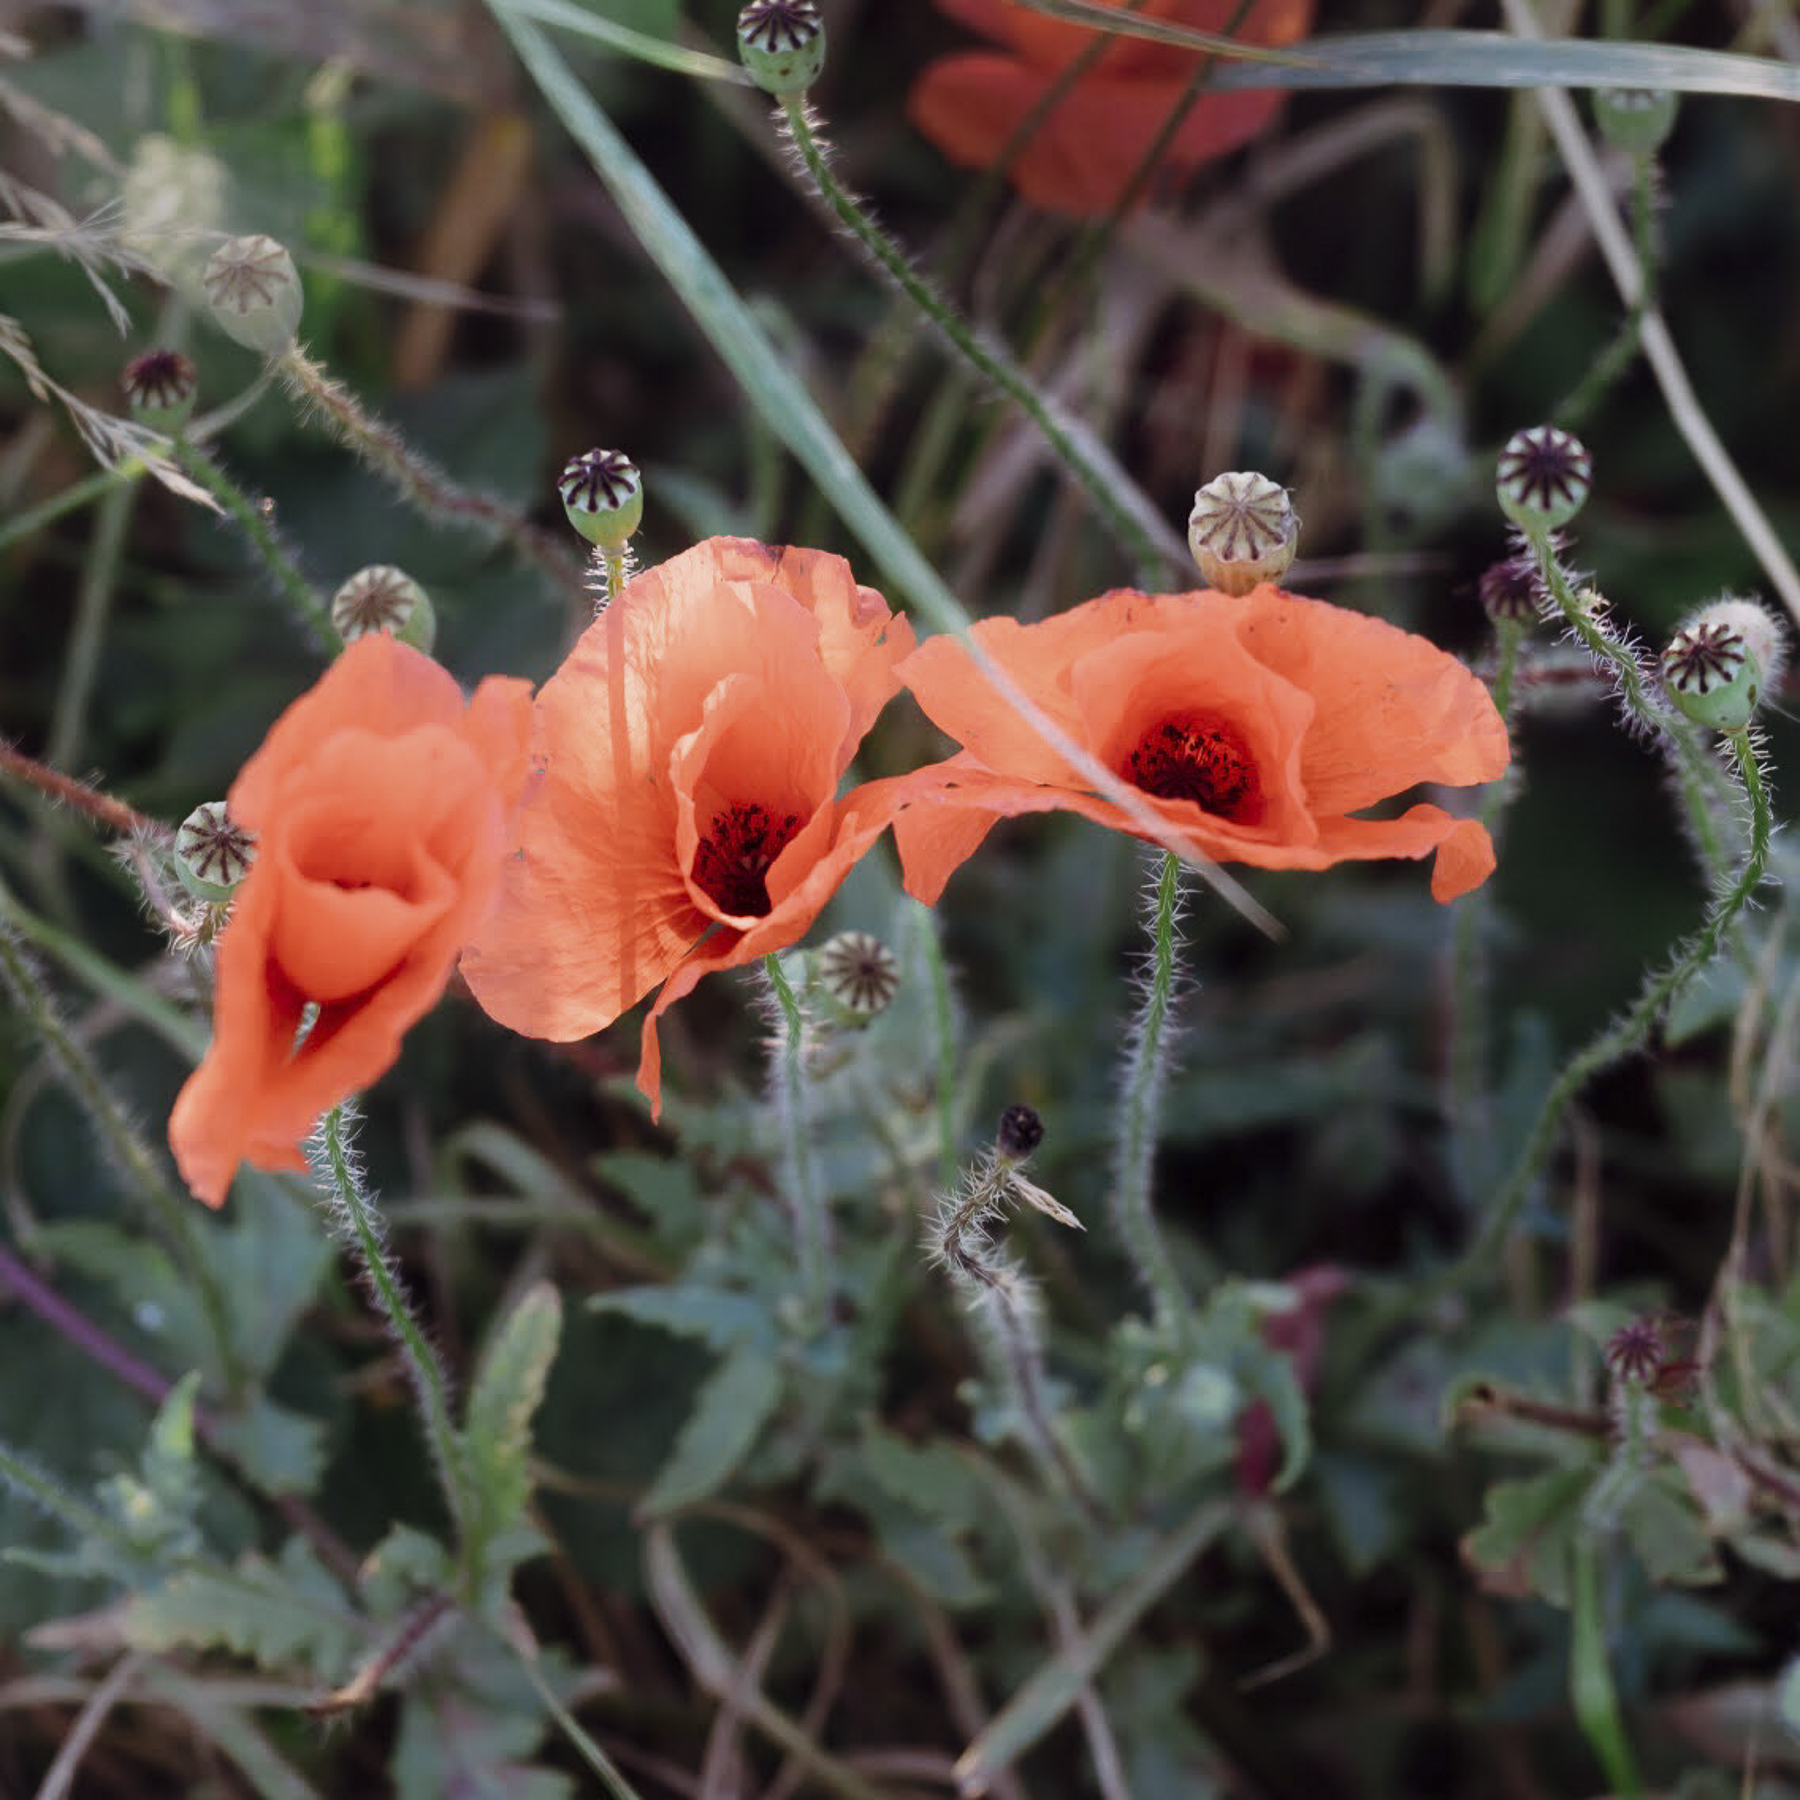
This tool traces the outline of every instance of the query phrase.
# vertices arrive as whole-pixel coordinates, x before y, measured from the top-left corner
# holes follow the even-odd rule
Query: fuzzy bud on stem
[[[214,321],[235,341],[267,357],[277,357],[294,345],[303,307],[303,292],[294,261],[281,243],[263,234],[230,239],[209,258],[201,282]]]
[[[1702,609],[1677,632],[1661,656],[1662,673],[1670,700],[1686,717],[1705,727],[1727,733],[1746,729],[1770,687],[1778,681],[1785,656],[1785,639],[1779,622],[1757,602],[1726,597]]]
[[[193,361],[179,351],[155,348],[132,359],[122,372],[121,383],[132,417],[152,429],[176,436],[194,411],[198,393],[198,375]]]
[[[778,101],[798,100],[817,80],[824,65],[826,43],[824,26],[816,0],[753,0],[741,10],[737,23],[737,38],[741,62],[757,84]]]
[[[1188,545],[1203,578],[1210,588],[1234,596],[1246,595],[1261,583],[1279,580],[1295,557],[1300,523],[1288,491],[1256,471],[1224,472],[1197,490],[1188,522]]]
[[[330,608],[332,624],[345,644],[379,629],[429,656],[435,642],[436,625],[434,609],[426,592],[406,572],[392,565],[371,565],[356,572],[341,585],[333,597]]]
[[[1658,151],[1671,133],[1678,113],[1678,97],[1671,90],[1644,88],[1597,89],[1591,97],[1596,124],[1608,145],[1637,157],[1647,157]]]

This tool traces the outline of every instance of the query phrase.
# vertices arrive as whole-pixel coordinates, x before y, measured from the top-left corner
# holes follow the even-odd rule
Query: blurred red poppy
[[[1116,206],[1174,116],[1181,121],[1162,153],[1159,169],[1182,177],[1255,137],[1278,111],[1285,96],[1277,90],[1203,92],[1188,102],[1196,52],[1117,34],[1047,113],[1009,168],[1008,175],[1027,198],[1044,209],[1079,217],[1105,214]],[[968,168],[990,168],[1065,71],[1100,35],[1093,29],[1048,18],[1010,0],[935,0],[941,10],[1000,47],[941,57],[925,70],[908,97],[910,119],[951,161]],[[1232,34],[1242,42],[1278,48],[1304,36],[1311,25],[1314,0],[1255,0]],[[1239,8],[1234,0],[1145,0],[1138,14],[1203,31],[1222,34]]]

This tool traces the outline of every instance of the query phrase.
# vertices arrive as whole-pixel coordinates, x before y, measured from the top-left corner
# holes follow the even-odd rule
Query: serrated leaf
[[[1652,1477],[1638,1484],[1620,1513],[1620,1526],[1654,1583],[1706,1584],[1720,1580],[1723,1572],[1713,1543],[1708,1535],[1695,1504],[1673,1470],[1659,1469]]]
[[[870,1420],[863,1431],[860,1461],[864,1470],[886,1493],[922,1515],[955,1529],[968,1528],[992,1511],[989,1501],[965,1459],[944,1442],[915,1445]]]
[[[490,1341],[478,1367],[468,1401],[463,1434],[471,1476],[476,1486],[478,1521],[471,1533],[475,1550],[519,1520],[530,1496],[531,1421],[541,1401],[561,1337],[562,1299],[552,1283],[539,1282],[524,1295]]]
[[[748,1454],[776,1406],[784,1386],[777,1362],[759,1349],[745,1347],[728,1356],[701,1386],[695,1407],[676,1440],[674,1449],[641,1502],[641,1511],[653,1515],[667,1512],[712,1494],[727,1481]]]
[[[364,1559],[359,1571],[359,1587],[365,1604],[374,1617],[386,1619],[398,1617],[419,1595],[447,1588],[455,1581],[454,1562],[446,1546],[413,1526],[395,1525]]]
[[[1498,1482],[1486,1493],[1484,1522],[1462,1540],[1464,1553],[1496,1591],[1512,1595],[1535,1594],[1553,1604],[1567,1607],[1572,1593],[1574,1547],[1582,1524],[1582,1509],[1595,1472],[1589,1465],[1548,1471],[1529,1478]]]
[[[327,1451],[326,1428],[320,1421],[264,1398],[255,1400],[245,1412],[220,1416],[214,1421],[211,1441],[215,1447],[235,1460],[248,1480],[267,1495],[307,1495],[315,1490],[323,1473]]]
[[[275,1671],[299,1666],[324,1684],[334,1685],[345,1679],[369,1643],[366,1623],[344,1604],[340,1591],[302,1539],[290,1539],[277,1564],[257,1555],[244,1556],[232,1570],[199,1568],[182,1571],[151,1592],[134,1596],[127,1604],[123,1634],[134,1647],[147,1650],[223,1648]]]
[[[775,1340],[774,1328],[765,1303],[751,1294],[683,1283],[665,1286],[632,1288],[597,1296],[588,1303],[594,1311],[619,1313],[641,1324],[654,1325],[680,1336],[697,1338],[716,1350],[727,1351],[744,1344],[772,1348]]]

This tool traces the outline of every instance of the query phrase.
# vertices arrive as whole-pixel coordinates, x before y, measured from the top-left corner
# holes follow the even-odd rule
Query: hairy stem
[[[789,136],[818,194],[879,268],[936,327],[968,364],[1021,408],[1072,475],[1083,484],[1109,530],[1134,559],[1144,579],[1172,561],[1179,567],[1185,561],[1164,522],[1109,451],[1043,393],[1002,346],[964,321],[947,300],[918,270],[838,181],[817,138],[803,100],[790,99],[782,103],[782,114]]]
[[[773,1078],[775,1106],[782,1137],[785,1180],[796,1222],[802,1287],[808,1331],[817,1332],[829,1322],[833,1287],[831,1225],[828,1203],[820,1185],[810,1141],[805,1067],[806,1019],[798,997],[773,953],[763,960],[763,969],[777,1009]]]
[[[1116,1228],[1141,1284],[1159,1317],[1178,1318],[1190,1308],[1190,1299],[1155,1220],[1151,1194],[1160,1103],[1171,1061],[1169,1018],[1177,981],[1177,923],[1181,901],[1181,864],[1165,852],[1151,902],[1152,956],[1149,984],[1130,1032],[1124,1086],[1117,1128],[1113,1212]]]

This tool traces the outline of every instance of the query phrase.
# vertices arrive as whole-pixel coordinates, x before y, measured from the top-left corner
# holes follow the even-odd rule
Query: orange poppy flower
[[[1347,860],[1436,855],[1431,892],[1445,902],[1482,883],[1495,866],[1492,845],[1483,826],[1423,803],[1385,820],[1355,815],[1422,782],[1468,785],[1498,778],[1511,759],[1506,729],[1484,685],[1460,663],[1425,640],[1376,619],[1264,585],[1239,599],[1209,590],[1173,596],[1119,590],[1036,624],[995,617],[975,626],[977,640],[1035,702],[1080,744],[1139,790],[1191,848],[1212,859],[1276,869],[1319,869]],[[1119,830],[1135,829],[1118,807],[1099,797],[1021,720],[1000,704],[964,648],[953,638],[938,636],[905,661],[899,674],[929,716],[964,747],[963,753],[914,777],[896,829],[908,890],[930,904],[999,817],[1066,808]]]
[[[526,682],[492,677],[467,702],[454,679],[435,662],[383,632],[353,641],[314,687],[286,710],[240,773],[228,795],[230,817],[257,834],[255,861],[234,895],[229,920],[217,943],[213,1042],[175,1102],[168,1136],[184,1180],[209,1206],[220,1206],[241,1160],[269,1170],[305,1167],[300,1145],[326,1111],[391,1066],[405,1031],[435,1004],[465,943],[493,900],[506,847],[508,817],[526,778],[531,689]],[[295,1043],[307,1005],[319,1008],[310,1030]]]
[[[585,633],[537,698],[532,746],[543,776],[519,814],[518,856],[508,862],[500,904],[464,955],[463,971],[480,1004],[502,1024],[529,1036],[568,1042],[606,1026],[661,983],[643,1031],[639,1086],[660,1111],[659,1015],[710,972],[751,962],[796,941],[889,820],[894,782],[874,783],[837,798],[837,787],[869,726],[898,685],[894,666],[914,648],[911,628],[836,555],[716,537],[636,577]]]
[[[1105,214],[1114,208],[1186,99],[1196,53],[1130,36],[1116,34],[1049,112],[1010,166],[1009,176],[1027,199],[1048,210],[1081,217]],[[1095,41],[1095,30],[1049,18],[1011,0],[937,0],[939,9],[1002,48],[959,53],[933,61],[914,85],[907,108],[912,121],[951,161],[968,168],[990,168],[1067,68]],[[1202,92],[1186,108],[1159,165],[1183,176],[1250,140],[1267,124],[1284,102],[1279,91]],[[1310,29],[1314,0],[1256,0],[1233,34],[1241,42],[1276,47],[1295,42]],[[1235,0],[1145,0],[1140,15],[1214,33],[1224,32],[1236,10]]]

